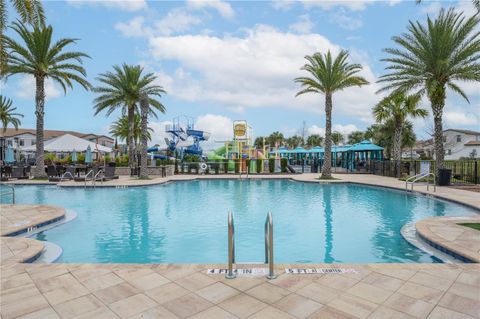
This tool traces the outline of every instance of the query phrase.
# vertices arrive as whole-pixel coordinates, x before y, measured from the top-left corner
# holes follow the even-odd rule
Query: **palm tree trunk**
[[[147,159],[147,147],[148,140],[147,133],[148,127],[148,116],[149,102],[147,94],[142,94],[140,101],[141,111],[141,159],[140,174],[140,178],[148,178]]]
[[[326,115],[325,138],[325,149],[324,162],[323,164],[321,178],[331,178],[331,152],[332,136],[331,123],[332,101],[332,93],[326,93],[325,98],[325,111]]]
[[[403,130],[402,123],[398,120],[396,120],[395,123],[394,135],[393,144],[393,158],[395,162],[395,175],[396,177],[400,177],[400,167],[401,155],[402,133],[402,128]]]
[[[129,166],[130,168],[134,168],[135,164],[135,148],[134,135],[135,113],[135,109],[134,105],[131,105],[128,109],[128,124],[129,122],[127,140],[128,146]]]
[[[36,103],[36,160],[36,166],[32,173],[35,178],[43,178],[48,176],[45,171],[44,160],[44,106],[45,102],[44,77],[38,76],[36,79],[36,95],[35,99]]]
[[[443,130],[443,125],[442,120],[443,110],[445,103],[446,95],[446,91],[445,86],[439,85],[435,90],[430,96],[431,106],[433,112],[434,122],[434,143],[435,151],[436,173],[438,177],[438,170],[444,168],[444,153]]]

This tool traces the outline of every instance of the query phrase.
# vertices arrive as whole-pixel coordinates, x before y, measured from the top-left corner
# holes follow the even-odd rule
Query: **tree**
[[[298,135],[294,135],[286,139],[286,144],[291,148],[295,148],[302,145],[303,141],[303,140],[302,136]]]
[[[19,17],[21,22],[25,24],[29,24],[32,26],[40,25],[44,25],[45,21],[44,11],[42,4],[40,0],[12,0],[12,5],[15,9]],[[8,16],[6,0],[0,0],[0,79],[6,74],[7,58],[8,56],[5,43],[3,40],[5,36],[4,33],[7,27]]]
[[[259,149],[263,149],[264,145],[265,138],[260,136],[258,137],[256,137],[254,143],[255,148]]]
[[[24,45],[9,37],[5,37],[6,46],[9,53],[7,61],[7,77],[16,74],[25,74],[34,76],[36,83],[36,94],[35,98],[36,104],[36,166],[33,172],[34,177],[46,177],[44,166],[44,132],[45,88],[45,80],[51,79],[62,87],[66,95],[67,87],[72,89],[74,81],[81,85],[84,89],[88,90],[92,87],[86,79],[86,72],[82,66],[82,59],[90,57],[84,53],[72,51],[65,52],[66,47],[76,43],[76,39],[67,38],[52,42],[53,27],[49,26],[36,25],[31,32],[27,27],[18,22],[14,22],[12,28],[22,41]]]
[[[5,132],[9,124],[12,124],[17,131],[20,124],[21,126],[21,122],[19,118],[22,117],[23,119],[23,115],[15,112],[17,108],[12,106],[13,103],[12,100],[4,96],[0,95],[0,121],[2,124],[3,132]]]
[[[387,159],[391,157],[393,146],[394,133],[395,129],[395,124],[393,120],[389,119],[383,124],[374,124],[367,128],[365,132],[365,138],[371,140],[375,144],[381,146],[385,148],[384,153]],[[413,123],[407,120],[404,124],[402,132],[401,145],[402,148],[410,148],[414,146],[416,141],[416,137],[413,128]]]
[[[364,132],[360,131],[352,131],[348,136],[348,144],[354,144],[359,143],[364,140]]]
[[[400,171],[401,150],[402,146],[402,132],[406,121],[409,116],[413,118],[420,117],[425,118],[429,113],[424,109],[419,107],[420,101],[420,95],[415,95],[407,96],[399,92],[398,94],[387,97],[383,99],[374,107],[373,112],[377,122],[382,123],[391,120],[394,126],[393,143],[393,158],[395,162],[395,170],[397,177],[399,177]]]
[[[148,126],[149,99],[147,93],[143,93],[140,97],[141,115],[141,153],[140,178],[144,179],[148,178],[147,159],[147,150],[148,146],[147,145],[149,137]]]
[[[110,126],[110,130],[109,133],[114,137],[119,138],[122,140],[127,141],[128,137],[129,127],[128,116],[122,116]],[[135,114],[134,123],[134,142],[137,146],[140,142],[142,132],[141,125],[141,117],[139,114]],[[150,142],[151,138],[151,134],[153,131],[153,129],[149,127],[147,130],[147,138]]]
[[[387,69],[389,73],[381,76],[379,82],[388,83],[380,91],[391,91],[395,94],[400,93],[408,94],[412,92],[419,95],[426,95],[430,102],[434,120],[434,142],[436,166],[438,170],[444,168],[444,154],[442,118],[447,92],[447,88],[461,96],[468,101],[468,97],[458,84],[459,81],[476,82],[480,81],[480,33],[475,30],[480,20],[480,13],[466,19],[462,13],[456,13],[453,8],[446,11],[442,9],[437,17],[433,21],[429,16],[426,23],[414,22],[410,21],[405,34],[393,37],[393,41],[397,44],[399,48],[388,48],[384,50],[390,56],[382,60],[389,63]]]
[[[266,143],[267,144],[271,146],[269,147],[275,147],[276,144],[281,145],[284,143],[284,138],[283,134],[277,131],[275,131],[267,137],[265,141]]]
[[[323,143],[323,137],[318,134],[313,134],[308,136],[306,142],[307,146],[313,147],[317,146],[321,146]]]
[[[337,131],[335,131],[331,134],[331,138],[334,145],[338,145],[344,143],[344,135]]]
[[[134,156],[135,152],[134,133],[135,128],[134,124],[135,120],[135,113],[140,114],[139,104],[141,94],[148,94],[149,114],[157,117],[156,111],[160,111],[161,113],[165,113],[165,106],[156,98],[160,98],[162,93],[166,93],[162,87],[154,84],[157,77],[152,73],[143,74],[143,68],[138,65],[133,66],[124,64],[121,67],[117,65],[113,66],[114,71],[101,74],[96,78],[104,86],[96,86],[93,91],[100,95],[94,99],[95,115],[105,110],[107,117],[119,108],[125,116],[126,113],[128,117],[128,126],[129,130],[127,139],[129,160],[129,166],[133,167],[135,161]]]
[[[297,93],[296,96],[308,93],[324,94],[325,98],[326,128],[325,139],[325,157],[324,164],[322,168],[322,178],[331,178],[331,152],[332,134],[331,127],[333,102],[332,97],[334,93],[353,86],[360,86],[368,84],[368,81],[362,77],[356,75],[363,67],[358,64],[349,64],[347,61],[349,52],[342,50],[337,57],[333,57],[329,50],[325,55],[316,53],[311,56],[304,57],[309,62],[300,69],[308,72],[311,77],[298,77],[294,81],[301,84],[302,90]]]

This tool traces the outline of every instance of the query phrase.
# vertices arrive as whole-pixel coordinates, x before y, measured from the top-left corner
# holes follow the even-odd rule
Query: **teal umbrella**
[[[14,153],[13,148],[9,146],[8,148],[7,146],[5,157],[5,162],[9,163],[13,163],[15,162],[14,157]]]
[[[90,144],[87,148],[85,156],[85,163],[92,163],[92,152],[90,146]]]
[[[76,149],[74,149],[71,155],[71,158],[72,162],[77,162],[78,158],[77,160],[77,152],[74,150]]]

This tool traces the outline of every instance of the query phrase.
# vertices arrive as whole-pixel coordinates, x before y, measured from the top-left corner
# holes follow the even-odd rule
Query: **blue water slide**
[[[196,138],[197,138],[202,141],[204,140],[208,140],[208,139],[210,136],[210,134],[204,131],[198,130],[189,129],[187,130],[187,134],[188,136],[192,136]]]

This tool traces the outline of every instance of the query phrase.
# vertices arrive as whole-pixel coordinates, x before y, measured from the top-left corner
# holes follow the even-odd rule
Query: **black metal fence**
[[[371,169],[370,170],[371,173],[377,175],[395,177],[397,176],[397,169],[401,170],[399,176],[410,176],[418,174],[421,172],[421,162],[430,162],[430,172],[436,174],[436,165],[435,161],[423,161],[419,160],[407,161],[401,161],[397,166],[395,161],[383,160],[385,161],[372,161],[370,165]],[[447,160],[444,165],[446,169],[452,170],[450,184],[480,184],[480,160]]]

